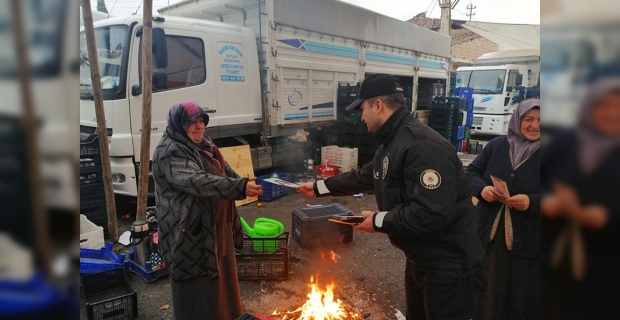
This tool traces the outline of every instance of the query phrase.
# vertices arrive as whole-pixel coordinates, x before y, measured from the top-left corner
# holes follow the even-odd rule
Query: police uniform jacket
[[[472,192],[460,160],[457,156],[454,146],[435,131],[415,118],[404,108],[400,108],[389,118],[373,137],[380,145],[372,161],[358,170],[346,173],[316,182],[314,186],[316,196],[329,195],[349,195],[370,190],[374,190],[378,207],[381,212],[374,215],[373,222],[375,230],[386,233],[393,245],[404,251],[408,261],[418,268],[439,274],[452,275],[468,274],[483,262],[486,256],[481,242],[478,237],[472,201]]]

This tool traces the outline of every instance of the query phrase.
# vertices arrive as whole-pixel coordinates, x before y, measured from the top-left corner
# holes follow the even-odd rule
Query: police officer
[[[363,232],[379,232],[387,234],[392,244],[403,251],[406,257],[405,284],[407,311],[407,319],[473,319],[477,306],[477,297],[482,287],[488,262],[477,232],[472,201],[472,192],[454,146],[431,128],[411,116],[406,108],[400,82],[392,76],[384,74],[376,74],[368,77],[362,82],[357,100],[347,107],[347,112],[361,107],[363,121],[380,145],[372,161],[359,169],[326,179],[302,184],[297,190],[307,196],[348,195],[374,190],[380,212],[364,211],[360,214],[367,218],[353,228]]]

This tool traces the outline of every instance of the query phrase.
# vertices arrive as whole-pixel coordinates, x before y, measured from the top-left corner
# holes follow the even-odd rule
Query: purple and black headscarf
[[[180,134],[193,144],[198,150],[204,153],[214,160],[222,168],[225,162],[222,155],[217,147],[205,134],[200,142],[196,143],[191,140],[187,134],[187,131],[191,123],[202,116],[206,127],[209,122],[209,116],[195,101],[181,101],[173,106],[168,113],[167,124],[172,130]]]

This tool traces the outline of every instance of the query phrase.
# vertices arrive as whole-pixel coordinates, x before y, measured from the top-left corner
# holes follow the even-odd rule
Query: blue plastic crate
[[[466,106],[465,111],[469,112],[473,112],[474,108],[474,100],[473,98],[469,98],[467,99],[466,100]]]
[[[278,178],[286,181],[291,182],[293,178],[292,173],[283,172],[275,170],[271,172],[271,173],[257,177],[256,183],[262,186],[263,194],[258,196],[258,199],[264,201],[269,201],[291,193],[293,190],[293,188],[288,187],[275,184],[268,182],[262,181],[273,176],[275,177],[274,172]]]
[[[465,126],[471,126],[473,123],[473,112],[468,112],[467,115]]]
[[[113,242],[108,242],[106,246],[101,248],[100,250],[96,249],[80,248],[80,274],[89,274],[109,270],[115,268],[122,267],[128,270],[130,265],[126,264],[128,260],[125,260],[125,254],[120,254],[117,256],[112,250]]]
[[[137,275],[143,280],[148,283],[153,282],[160,278],[168,275],[169,273],[165,266],[157,269],[146,269],[137,263],[130,259],[129,261],[130,270]],[[150,267],[150,262],[147,261],[147,267]]]
[[[455,95],[459,97],[463,97],[469,99],[471,99],[473,95],[473,88],[469,87],[460,87],[455,89]]]
[[[465,131],[465,127],[467,126],[454,126],[452,130],[452,140],[462,140],[464,137]]]
[[[50,314],[50,309],[57,305],[61,302],[61,293],[56,287],[48,285],[43,272],[36,272],[31,279],[22,280],[5,278],[0,280],[0,319],[16,317],[16,319],[37,319],[41,319]]]

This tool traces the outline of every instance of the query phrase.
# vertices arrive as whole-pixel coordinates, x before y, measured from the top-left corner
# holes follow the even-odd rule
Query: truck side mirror
[[[516,76],[516,80],[515,85],[517,86],[521,86],[522,84],[523,78],[523,74],[517,74]]]
[[[131,94],[134,96],[140,95],[142,93],[141,86],[137,84],[135,85],[133,85],[131,90]]]
[[[152,63],[154,68],[166,68],[168,63],[167,50],[166,37],[164,29],[160,28],[152,28],[152,56],[153,58]]]

